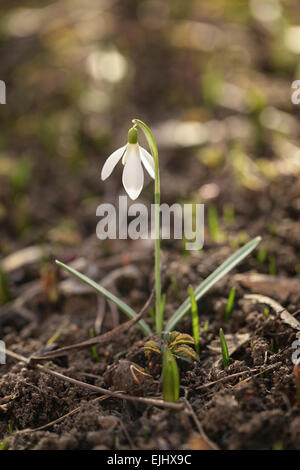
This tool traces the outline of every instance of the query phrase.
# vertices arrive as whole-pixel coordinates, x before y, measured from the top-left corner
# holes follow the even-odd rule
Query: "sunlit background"
[[[210,206],[210,237],[236,244],[262,232],[270,234],[275,230],[295,232],[300,210],[300,147],[299,106],[291,104],[291,82],[300,78],[300,13],[298,0],[187,0],[113,0],[1,1],[0,43],[1,59],[0,77],[7,85],[7,105],[0,105],[0,255],[6,256],[18,248],[44,243],[69,249],[81,248],[84,240],[96,238],[96,207],[102,202],[112,202],[123,192],[120,166],[104,184],[100,179],[101,168],[107,156],[125,142],[132,118],[137,117],[147,122],[154,132],[159,147],[162,178],[162,199],[166,202],[202,201]],[[150,202],[152,198],[152,183],[148,181],[140,199]],[[97,241],[99,252],[104,252],[104,245]],[[254,218],[258,212],[265,216],[258,221]],[[299,267],[293,265],[289,269],[294,273]]]

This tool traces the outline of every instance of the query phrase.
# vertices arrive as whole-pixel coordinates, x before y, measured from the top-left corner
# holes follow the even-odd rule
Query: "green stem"
[[[161,336],[163,327],[164,314],[161,301],[161,283],[160,260],[160,183],[159,166],[158,151],[155,140],[148,126],[138,119],[134,119],[133,123],[141,128],[144,133],[153,157],[155,166],[155,189],[154,193],[155,211],[155,282],[156,304],[156,313],[155,317],[157,334]]]
[[[161,335],[163,326],[163,315],[164,313],[162,309],[161,296],[161,283],[160,260],[160,193],[155,193],[155,281],[156,303],[156,330],[159,335]]]

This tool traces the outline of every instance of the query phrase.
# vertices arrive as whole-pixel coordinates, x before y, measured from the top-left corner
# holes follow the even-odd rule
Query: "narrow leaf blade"
[[[192,324],[193,335],[194,337],[195,349],[198,355],[199,355],[200,350],[199,341],[199,322],[198,307],[197,302],[196,302],[193,288],[191,286],[188,288],[188,292],[190,297],[191,304]]]
[[[63,268],[86,284],[93,288],[102,295],[109,300],[116,304],[119,308],[122,311],[130,318],[135,318],[137,315],[135,311],[124,302],[117,297],[106,289],[75,269],[70,267],[67,265],[57,260],[56,259],[56,263]],[[139,320],[138,324],[143,331],[145,335],[149,336],[153,333],[147,324],[146,324],[144,320]]]
[[[219,333],[220,337],[220,341],[222,354],[222,358],[223,366],[224,368],[228,367],[230,362],[229,360],[229,356],[228,349],[226,341],[222,328],[221,327]]]
[[[230,271],[246,257],[250,253],[254,250],[261,240],[261,237],[256,237],[241,248],[231,256],[220,266],[201,283],[195,291],[195,300],[198,301],[207,291]],[[191,301],[188,297],[172,316],[167,324],[165,332],[169,332],[173,330],[175,326],[191,308]]]
[[[163,397],[165,401],[177,403],[179,399],[179,373],[177,364],[175,359],[172,353],[171,353],[167,347],[164,352],[163,366],[162,375],[162,381]]]

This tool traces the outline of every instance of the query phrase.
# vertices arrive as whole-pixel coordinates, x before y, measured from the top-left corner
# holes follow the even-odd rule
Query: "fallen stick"
[[[201,423],[200,422],[197,416],[192,407],[192,406],[186,398],[184,398],[184,400],[186,407],[186,411],[193,419],[199,433],[201,437],[206,444],[208,448],[208,450],[220,450],[220,448],[212,441],[209,438],[206,434]]]
[[[277,368],[278,367],[283,364],[280,362],[278,362],[269,366],[264,369],[261,369],[260,372],[247,378],[233,386],[233,388],[240,386],[240,385],[245,383],[256,377],[261,375],[261,374],[273,369]]]
[[[280,317],[283,322],[288,325],[292,328],[298,330],[297,337],[300,335],[300,322],[289,313],[283,306],[273,299],[269,297],[258,294],[248,294],[244,296],[244,299],[249,301],[253,303],[259,303],[269,305]]]
[[[274,364],[266,367],[266,366],[257,367],[257,368],[239,372],[230,375],[211,382],[209,382],[198,387],[196,387],[196,391],[197,390],[205,389],[211,386],[216,384],[225,382],[232,379],[243,375],[250,374],[254,373],[259,371],[259,373],[255,375],[251,375],[251,376],[238,383],[237,386],[240,383],[244,383],[252,378],[276,367],[282,363],[276,363]]]
[[[153,406],[157,406],[176,410],[180,410],[184,409],[184,403],[177,403],[167,402],[159,399],[155,399],[140,397],[135,397],[106,389],[93,385],[89,384],[67,376],[56,371],[50,369],[42,365],[37,363],[32,366],[48,374],[56,377],[62,380],[92,391],[113,397],[133,402],[142,403]],[[31,358],[27,358],[21,355],[7,349],[6,351],[6,355],[13,358],[25,363],[29,366],[33,365],[31,364]]]
[[[46,353],[40,356],[38,355],[33,355],[29,358],[31,362],[36,362],[48,360],[55,358],[67,353],[76,349],[80,349],[90,347],[97,344],[104,344],[109,341],[114,337],[117,336],[126,331],[139,321],[150,306],[154,295],[154,291],[152,291],[151,295],[139,313],[135,318],[130,320],[103,334],[82,342],[60,348],[56,350]]]

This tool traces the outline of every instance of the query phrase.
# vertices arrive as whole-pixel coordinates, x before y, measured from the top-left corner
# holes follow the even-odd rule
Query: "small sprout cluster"
[[[191,346],[195,347],[195,342],[192,336],[188,334],[177,332],[179,331],[174,331],[171,333],[165,335],[166,347],[175,357],[183,359],[189,361],[198,361],[198,357],[196,352]],[[162,353],[162,348],[156,340],[151,340],[146,342],[144,346],[144,351],[147,358],[149,359],[153,353],[161,355]]]
[[[174,402],[178,402],[179,398],[179,388],[180,384],[178,366],[175,358],[179,358],[188,361],[198,361],[198,356],[193,347],[195,347],[195,342],[192,336],[188,334],[177,332],[179,331],[174,331],[164,336],[164,341],[160,345],[158,341],[152,340],[147,341],[144,346],[144,352],[148,360],[154,355],[163,355],[162,378],[162,387],[163,397],[165,401]]]

